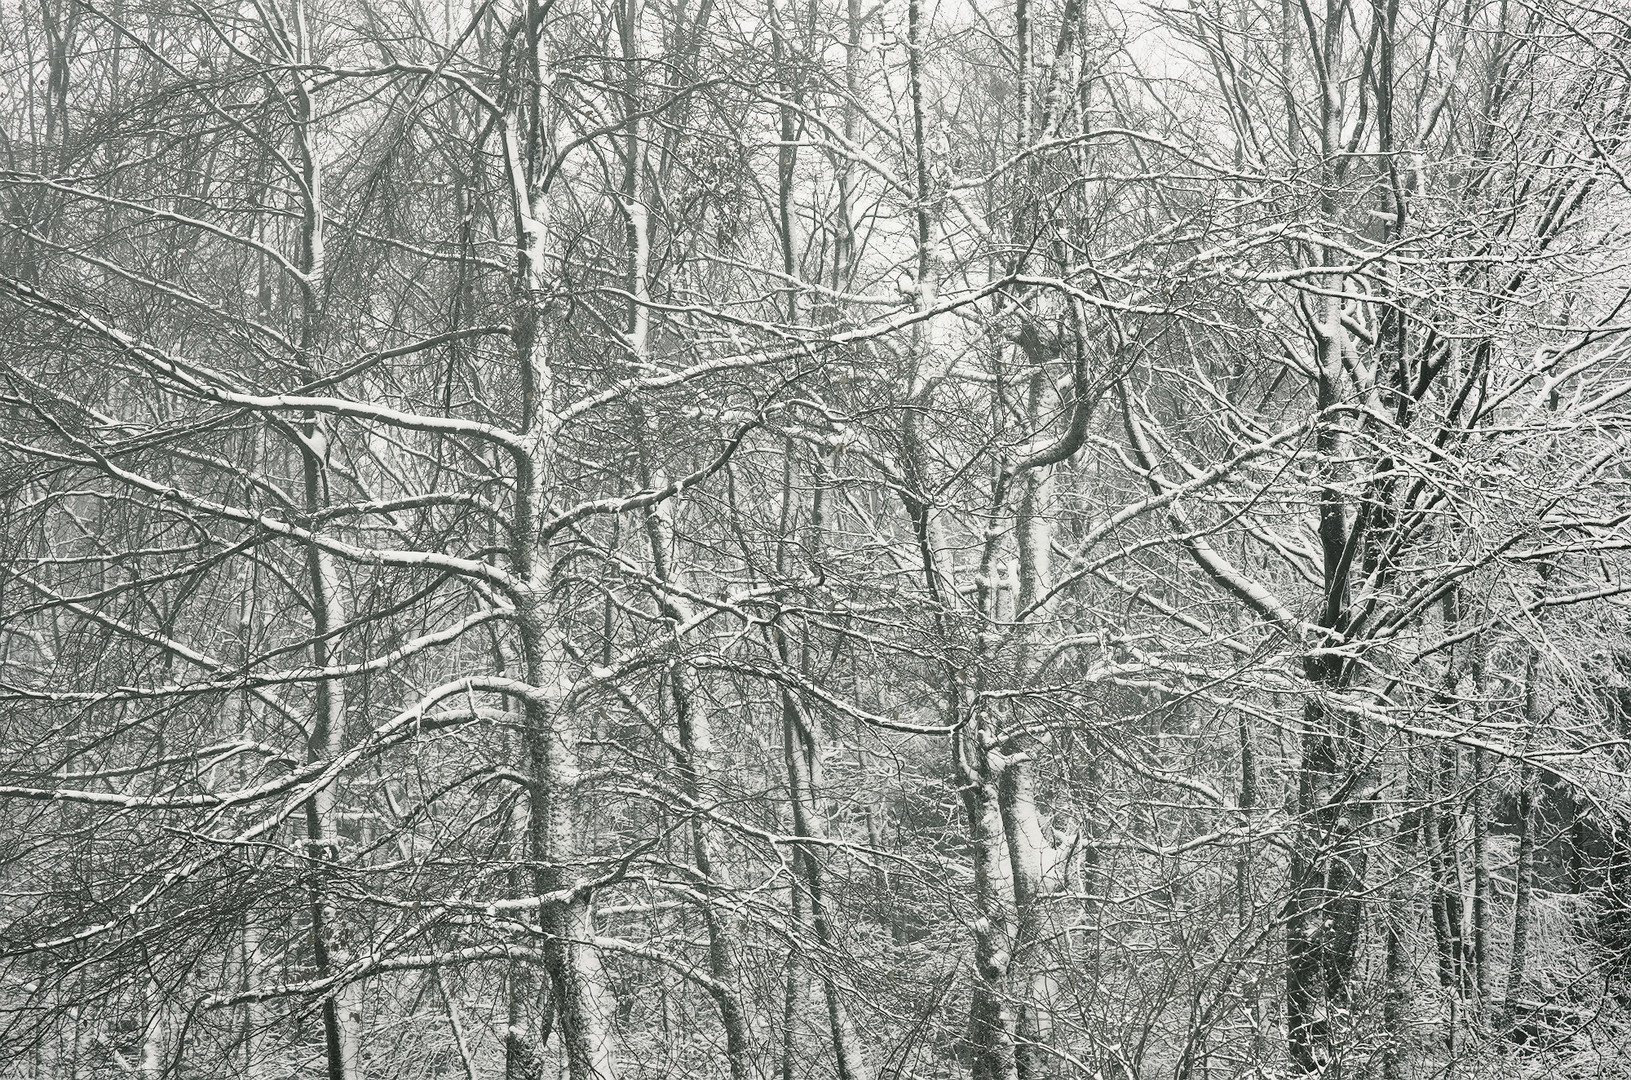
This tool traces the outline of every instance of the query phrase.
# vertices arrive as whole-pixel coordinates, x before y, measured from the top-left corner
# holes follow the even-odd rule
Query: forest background
[[[0,56],[0,1077],[45,1078],[805,1078],[1618,1077],[1631,1053],[1631,651],[1627,406],[1631,399],[1631,8],[1621,0],[519,0],[2,0]]]

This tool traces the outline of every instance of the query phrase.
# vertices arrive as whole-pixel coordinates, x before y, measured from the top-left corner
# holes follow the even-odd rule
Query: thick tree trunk
[[[540,895],[554,894],[562,898],[543,908],[544,956],[551,983],[556,1028],[572,1080],[611,1080],[616,1074],[613,1001],[594,941],[595,933],[590,890],[586,887],[585,860],[577,842],[579,789],[578,732],[574,716],[534,698],[526,706],[527,745],[525,749],[530,788],[529,841],[535,891]],[[546,694],[556,689],[566,659],[552,626],[553,614],[538,595],[528,592],[517,599],[528,684]]]
[[[555,377],[542,324],[550,274],[543,251],[549,204],[537,186],[541,164],[522,144],[549,128],[542,102],[520,94],[505,116],[502,133],[516,233],[515,322],[512,331],[520,393],[521,451],[516,454],[515,500],[510,517],[512,574],[521,584],[513,594],[527,684],[535,690],[525,703],[525,770],[529,780],[529,842],[535,890],[562,897],[542,910],[544,964],[550,979],[555,1028],[572,1080],[613,1080],[618,1075],[614,1001],[594,941],[593,898],[577,837],[580,799],[579,731],[576,717],[558,705],[570,665],[557,611],[550,599],[549,554],[540,532],[540,520],[552,501],[558,419],[555,414]],[[521,62],[526,79],[544,87],[550,83],[541,40],[545,6],[527,0]]]
[[[537,971],[530,960],[515,958],[509,962],[505,975],[506,1021],[503,1044],[505,1080],[540,1080],[545,1066],[543,1052],[553,1028],[554,1008],[553,996],[544,992]],[[524,869],[532,863],[531,812],[530,799],[524,795],[517,798],[510,814],[508,844],[512,867],[507,875],[507,890],[512,897],[524,897],[533,885],[533,876]],[[517,728],[525,728],[524,710]]]
[[[1027,758],[1020,752],[1004,759],[996,789],[1009,861],[1014,915],[1014,933],[1009,964],[1007,997],[1015,1003],[1015,1069],[1019,1080],[1039,1080],[1050,1072],[1051,1057],[1045,1050],[1051,1031],[1050,997],[1043,954],[1045,946],[1041,905],[1045,853],[1050,849],[1043,834]]]
[[[1326,954],[1324,846],[1327,842],[1322,826],[1328,815],[1334,767],[1328,737],[1319,731],[1325,720],[1324,710],[1312,701],[1305,706],[1305,728],[1296,802],[1298,825],[1294,835],[1289,868],[1290,895],[1286,931],[1286,1016],[1289,1057],[1297,1070],[1311,1075],[1321,1067],[1328,1029],[1323,974]]]
[[[1286,999],[1288,1047],[1294,1066],[1307,1074],[1321,1070],[1345,1047],[1363,927],[1367,857],[1363,834],[1370,813],[1368,804],[1351,796],[1361,779],[1351,764],[1344,769],[1337,742],[1353,742],[1358,734],[1348,725],[1340,732],[1332,731],[1333,715],[1317,700],[1305,704],[1303,746],[1297,803],[1299,824],[1291,857],[1291,897],[1288,910]]]
[[[1433,763],[1429,790],[1431,801],[1424,811],[1424,832],[1433,887],[1432,898],[1441,984],[1459,999],[1471,989],[1470,951],[1466,929],[1466,910],[1458,854],[1459,820],[1453,809],[1459,796],[1455,765],[1456,751],[1449,747],[1438,747],[1430,751]]]
[[[955,736],[954,747],[968,830],[968,843],[974,878],[974,981],[970,1020],[973,1080],[1016,1080],[1018,1073],[1016,1040],[1018,1024],[1007,995],[1009,967],[1014,941],[1008,881],[1009,869],[998,788],[1000,780],[992,768],[987,751],[977,744],[983,732]]]

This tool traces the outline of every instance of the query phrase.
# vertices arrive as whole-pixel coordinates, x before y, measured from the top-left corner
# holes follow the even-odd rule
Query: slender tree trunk
[[[1488,846],[1488,790],[1490,778],[1486,750],[1476,747],[1473,752],[1473,781],[1471,805],[1472,816],[1474,893],[1473,900],[1473,968],[1477,997],[1481,1013],[1490,1006],[1492,990],[1492,976],[1490,956],[1491,881]]]
[[[1237,729],[1240,763],[1240,782],[1238,804],[1243,816],[1249,821],[1257,806],[1259,785],[1255,742],[1244,712],[1240,710],[1237,714]],[[1255,888],[1252,871],[1253,865],[1252,845],[1249,840],[1242,844],[1235,868],[1237,911],[1240,927],[1245,928],[1255,925]]]
[[[740,983],[736,960],[742,950],[733,924],[716,899],[730,889],[728,870],[715,856],[712,832],[703,814],[694,813],[691,822],[692,859],[703,898],[702,913],[708,936],[709,973],[715,987],[711,991],[726,1037],[726,1049],[732,1080],[748,1080],[751,1064],[751,1042],[748,1019],[737,991]],[[678,739],[673,753],[685,793],[695,807],[704,805],[715,797],[711,722],[705,709],[692,694],[684,664],[674,664],[667,679]],[[647,533],[654,573],[659,580],[683,580],[683,574],[673,561],[673,530],[668,503],[647,514]],[[652,467],[644,436],[640,438],[643,483],[651,490],[658,490],[667,480]],[[691,615],[680,599],[666,601],[666,616],[675,629]]]
[[[789,888],[789,919],[794,940],[790,946],[783,977],[781,1069],[782,1080],[795,1080],[799,1075],[799,1045],[798,1026],[808,992],[805,960],[801,954],[803,937],[808,931],[806,900],[802,883],[805,877],[802,862],[805,852],[800,848],[793,851],[791,868],[792,878]]]
[[[139,1070],[142,1080],[160,1080],[166,1070],[166,1054],[165,1049],[169,1034],[165,1008],[160,989],[156,982],[150,982],[148,988],[149,1003],[144,1021],[143,1047]]]
[[[1514,1018],[1516,1006],[1526,978],[1531,922],[1535,842],[1535,785],[1532,767],[1526,763],[1520,768],[1517,851],[1515,869],[1516,876],[1510,959],[1504,999],[1506,1014],[1509,1022]]]
[[[314,361],[321,344],[322,305],[327,269],[323,175],[314,123],[318,112],[304,71],[313,61],[304,0],[296,0],[292,15],[293,38],[280,28],[279,33],[299,66],[291,83],[302,192],[299,252],[295,260],[301,271],[300,294],[299,360],[305,380],[312,383],[320,376]],[[349,953],[340,939],[329,882],[338,857],[337,794],[332,785],[312,794],[305,806],[312,945],[319,978],[327,977],[345,966]],[[307,570],[312,616],[311,664],[321,672],[335,662],[329,635],[346,621],[340,582],[333,556],[314,542],[307,545]],[[329,1080],[362,1080],[359,988],[349,982],[328,993],[322,1004]],[[307,761],[332,760],[343,751],[346,738],[346,709],[343,686],[338,679],[321,678],[314,684],[314,712],[307,744]],[[305,511],[314,519],[329,504],[328,469],[331,436],[316,413],[307,412],[302,420],[300,439]]]
[[[1409,1058],[1407,1026],[1412,995],[1412,968],[1408,936],[1415,920],[1416,898],[1412,896],[1404,870],[1416,862],[1416,842],[1419,831],[1410,811],[1405,811],[1393,833],[1393,845],[1400,869],[1395,871],[1383,920],[1384,944],[1383,1053],[1382,1068],[1383,1080],[1404,1080],[1406,1063]],[[1416,800],[1415,782],[1407,785],[1404,805],[1409,806]],[[1407,762],[1415,756],[1413,752],[1407,752]]]
[[[1245,711],[1237,712],[1237,732],[1240,756],[1240,785],[1238,803],[1246,828],[1251,828],[1258,804],[1260,783],[1258,773],[1256,740],[1247,720]],[[1254,864],[1254,846],[1249,838],[1241,844],[1235,868],[1238,929],[1243,934],[1257,926],[1257,903]],[[1260,1059],[1268,1052],[1266,1022],[1260,976],[1254,974],[1248,980],[1243,1004],[1252,1027],[1253,1055]]]
[[[244,1050],[244,1077],[248,1080],[261,1080],[268,1075],[264,1063],[263,1030],[266,1024],[264,1007],[258,1002],[247,1000],[242,1009],[242,1043]],[[264,959],[262,945],[263,935],[259,927],[250,922],[245,925],[240,936],[240,958],[241,965],[240,990],[247,991],[256,985]]]
[[[1536,781],[1533,767],[1526,760],[1520,767],[1518,799],[1518,827],[1511,951],[1503,1005],[1503,1014],[1508,1027],[1516,1020],[1516,1009],[1526,977],[1531,926],[1536,828]],[[1526,744],[1533,739],[1541,718],[1539,683],[1540,673],[1540,651],[1538,645],[1530,643],[1525,674],[1525,698]]]
[[[828,907],[822,864],[811,849],[805,846],[798,861],[803,873],[802,885],[809,924],[824,963],[819,975],[826,1004],[838,1080],[868,1080],[871,1074],[830,965],[841,954]],[[784,754],[788,772],[795,835],[808,838],[827,838],[828,826],[819,801],[820,779],[818,749],[819,738],[812,718],[798,703],[791,691],[783,689],[782,696]],[[779,647],[785,650],[785,638],[777,634]]]
[[[748,1020],[736,990],[740,984],[736,958],[741,951],[733,925],[715,899],[729,888],[730,881],[723,865],[715,856],[708,825],[699,814],[692,821],[692,854],[704,899],[702,912],[708,936],[709,973],[717,989],[712,992],[726,1038],[726,1049],[732,1080],[746,1080],[750,1076],[752,1047]],[[689,796],[698,806],[712,798],[710,776],[711,737],[706,713],[692,702],[681,669],[675,668],[671,681],[678,735],[679,768]]]

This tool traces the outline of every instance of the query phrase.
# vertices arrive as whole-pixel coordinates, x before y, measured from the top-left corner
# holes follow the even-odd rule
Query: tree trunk
[[[972,735],[958,733],[953,744],[965,811],[974,881],[974,981],[970,1020],[973,1080],[1017,1080],[1017,1021],[1007,997],[1009,963],[1014,943],[1014,928],[1011,922],[1007,877],[1009,870],[998,790],[999,777],[994,774],[987,751],[977,744],[984,732]]]
[[[1531,930],[1531,912],[1533,888],[1536,818],[1536,784],[1533,766],[1525,761],[1520,768],[1515,892],[1511,952],[1503,1006],[1505,1021],[1509,1026],[1516,1018],[1516,1007],[1525,981]],[[1525,715],[1528,739],[1532,739],[1540,721],[1540,697],[1539,693],[1540,657],[1538,645],[1530,644],[1525,679]]]
[[[1491,1001],[1492,979],[1489,938],[1491,909],[1491,881],[1488,847],[1488,790],[1490,779],[1486,750],[1476,747],[1473,752],[1473,785],[1471,798],[1474,873],[1472,966],[1480,1012],[1487,1010]]]
[[[1321,847],[1327,842],[1321,827],[1332,792],[1333,765],[1328,737],[1318,733],[1318,726],[1325,722],[1324,710],[1312,701],[1305,706],[1305,728],[1296,802],[1298,826],[1294,835],[1289,868],[1290,893],[1286,931],[1286,1012],[1289,1056],[1295,1068],[1308,1075],[1320,1070],[1328,1025],[1323,997],[1325,955],[1325,897]]]
[[[322,296],[327,268],[323,172],[313,125],[318,114],[304,70],[314,62],[304,0],[294,4],[293,61],[299,65],[292,82],[296,116],[295,128],[302,187],[298,264],[304,277],[300,285],[299,363],[308,384],[321,376],[314,361],[321,346]],[[349,953],[340,939],[328,882],[338,856],[337,795],[332,785],[314,793],[305,804],[312,946],[319,979],[344,967]],[[307,546],[307,571],[311,597],[312,631],[311,658],[314,669],[325,670],[334,662],[329,635],[346,621],[334,557],[314,542]],[[361,1080],[359,990],[347,982],[326,995],[322,1009],[329,1080]],[[314,711],[307,746],[308,762],[332,760],[343,751],[346,737],[346,708],[340,680],[324,678],[314,684]],[[301,425],[299,447],[302,463],[305,510],[314,522],[328,503],[329,435],[317,413],[306,412]]]
[[[871,1075],[841,994],[841,989],[828,966],[839,955],[825,893],[823,867],[812,848],[804,846],[797,864],[802,868],[807,918],[825,963],[819,975],[826,1004],[838,1080],[867,1080]],[[819,802],[820,779],[817,735],[813,719],[799,705],[792,692],[784,689],[781,694],[785,761],[787,766],[795,836],[825,839],[830,833]],[[786,662],[785,639],[777,631],[777,641]]]
[[[741,950],[729,914],[722,913],[714,898],[729,890],[730,880],[724,867],[715,857],[708,823],[699,812],[692,817],[691,834],[693,860],[703,898],[702,913],[708,936],[709,973],[716,987],[712,993],[726,1037],[726,1049],[732,1080],[748,1080],[751,1066],[751,1044],[749,1024],[736,990],[740,984],[736,959]],[[715,795],[711,789],[711,731],[706,712],[694,702],[685,683],[683,669],[675,667],[670,682],[678,734],[677,763],[688,795],[697,807],[705,804]]]
[[[1535,843],[1535,804],[1533,768],[1526,763],[1521,767],[1518,813],[1518,830],[1515,872],[1516,876],[1510,959],[1504,999],[1506,1016],[1509,1023],[1515,1018],[1515,1009],[1525,981],[1530,937]]]
[[[1045,945],[1040,898],[1043,886],[1044,854],[1048,849],[1037,810],[1028,759],[1023,751],[1002,759],[997,786],[998,803],[1009,860],[1014,919],[1006,995],[1014,1004],[1015,1071],[1019,1080],[1038,1080],[1048,1074],[1051,1060],[1045,1049],[1051,1030],[1047,982],[1042,954]]]
[[[1407,1028],[1411,999],[1412,966],[1407,937],[1415,920],[1416,898],[1411,895],[1404,870],[1415,864],[1418,829],[1409,810],[1401,816],[1393,835],[1393,847],[1397,854],[1399,869],[1394,871],[1395,884],[1390,888],[1389,901],[1383,916],[1384,936],[1383,1060],[1382,1065],[1383,1080],[1404,1080],[1408,1038]],[[1404,804],[1409,807],[1415,800],[1416,784],[1408,784]],[[1407,751],[1407,761],[1415,755]]]

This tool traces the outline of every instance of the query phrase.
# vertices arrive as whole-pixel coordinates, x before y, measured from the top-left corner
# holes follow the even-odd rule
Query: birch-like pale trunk
[[[956,685],[961,722],[952,743],[966,822],[969,854],[973,872],[974,964],[969,1036],[974,1080],[1016,1080],[1018,1019],[1009,1000],[1008,985],[1015,931],[1008,879],[1011,871],[999,798],[1000,775],[993,770],[988,747],[990,732],[975,710],[973,689]]]

